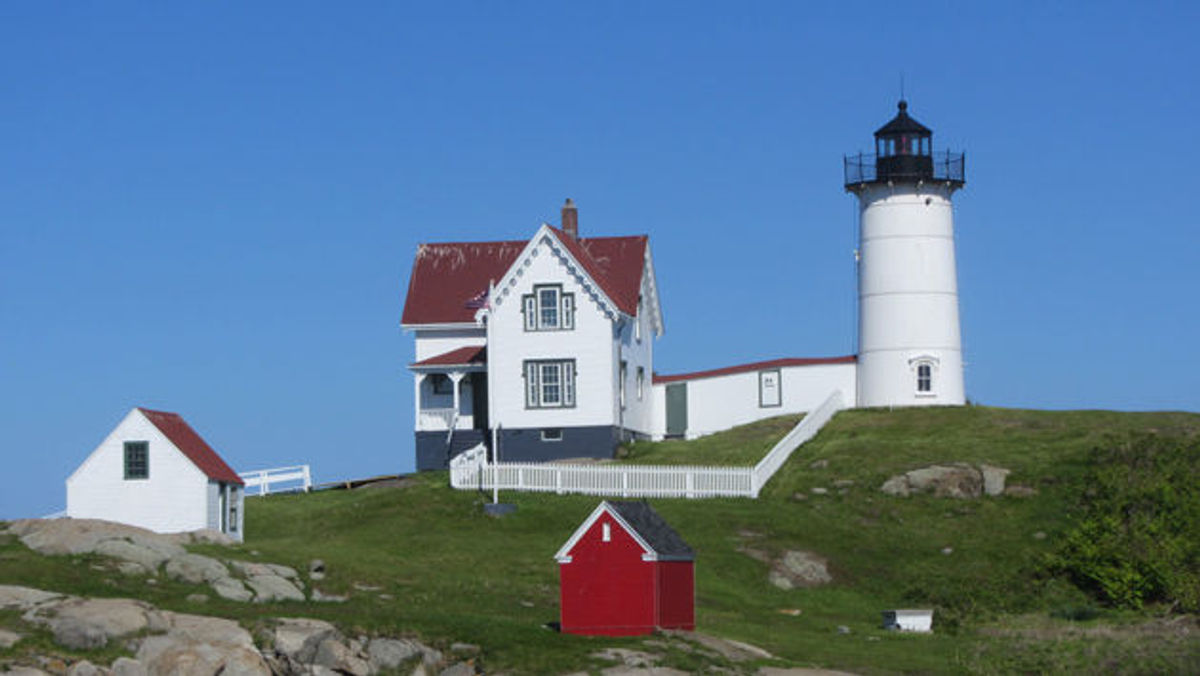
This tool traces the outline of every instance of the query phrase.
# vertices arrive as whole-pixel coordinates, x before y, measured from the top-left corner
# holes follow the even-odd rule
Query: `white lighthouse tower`
[[[931,150],[932,131],[907,115],[907,103],[901,99],[897,116],[875,132],[876,153],[845,157],[845,188],[859,199],[859,339],[857,377],[857,406],[902,406],[963,405],[965,400],[955,257],[952,193],[964,185],[964,154]]]

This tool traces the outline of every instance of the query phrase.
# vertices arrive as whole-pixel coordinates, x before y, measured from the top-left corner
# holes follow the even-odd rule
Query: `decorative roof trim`
[[[516,287],[521,276],[537,254],[538,248],[545,242],[559,261],[580,283],[588,297],[598,304],[603,312],[611,319],[617,317],[621,312],[617,305],[608,295],[599,281],[592,276],[585,265],[577,258],[563,242],[557,230],[544,222],[510,267],[496,284],[490,298],[493,309],[503,303]]]
[[[603,501],[576,530],[554,556],[558,563],[570,563],[572,559],[570,553],[583,537],[591,528],[603,513],[607,513],[634,539],[643,550],[642,561],[658,561],[658,555],[645,539],[630,525],[608,501]]]

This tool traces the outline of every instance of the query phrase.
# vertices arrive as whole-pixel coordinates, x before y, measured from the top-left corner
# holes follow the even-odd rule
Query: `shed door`
[[[685,436],[687,428],[687,382],[668,384],[666,388],[666,436],[681,437]]]

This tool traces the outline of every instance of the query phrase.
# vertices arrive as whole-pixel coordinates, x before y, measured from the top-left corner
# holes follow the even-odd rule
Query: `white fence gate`
[[[458,489],[537,491],[630,497],[675,497],[694,498],[717,497],[757,497],[762,488],[798,446],[812,438],[843,406],[841,391],[834,391],[818,408],[808,414],[753,467],[710,467],[686,466],[618,465],[603,466],[529,463],[488,463],[486,448],[481,444],[453,458],[450,464],[451,485]]]

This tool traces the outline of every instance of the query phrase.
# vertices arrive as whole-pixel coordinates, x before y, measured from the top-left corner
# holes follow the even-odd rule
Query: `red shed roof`
[[[464,366],[474,366],[486,364],[486,346],[468,346],[460,348],[413,363],[410,367]]]
[[[496,241],[420,244],[415,258],[401,322],[406,325],[471,323],[491,283],[501,279],[527,245],[528,241]],[[632,316],[636,316],[648,236],[584,238],[576,240],[557,228],[549,227],[550,231],[577,260],[621,311]]]
[[[224,461],[192,428],[181,416],[175,413],[151,410],[139,407],[138,410],[203,472],[211,479],[244,485],[244,481]]]
[[[669,375],[654,374],[652,383],[664,383],[712,377],[784,367],[841,364],[848,364],[856,362],[856,356],[850,356],[819,358],[785,358],[751,363],[709,370],[681,374]]]

